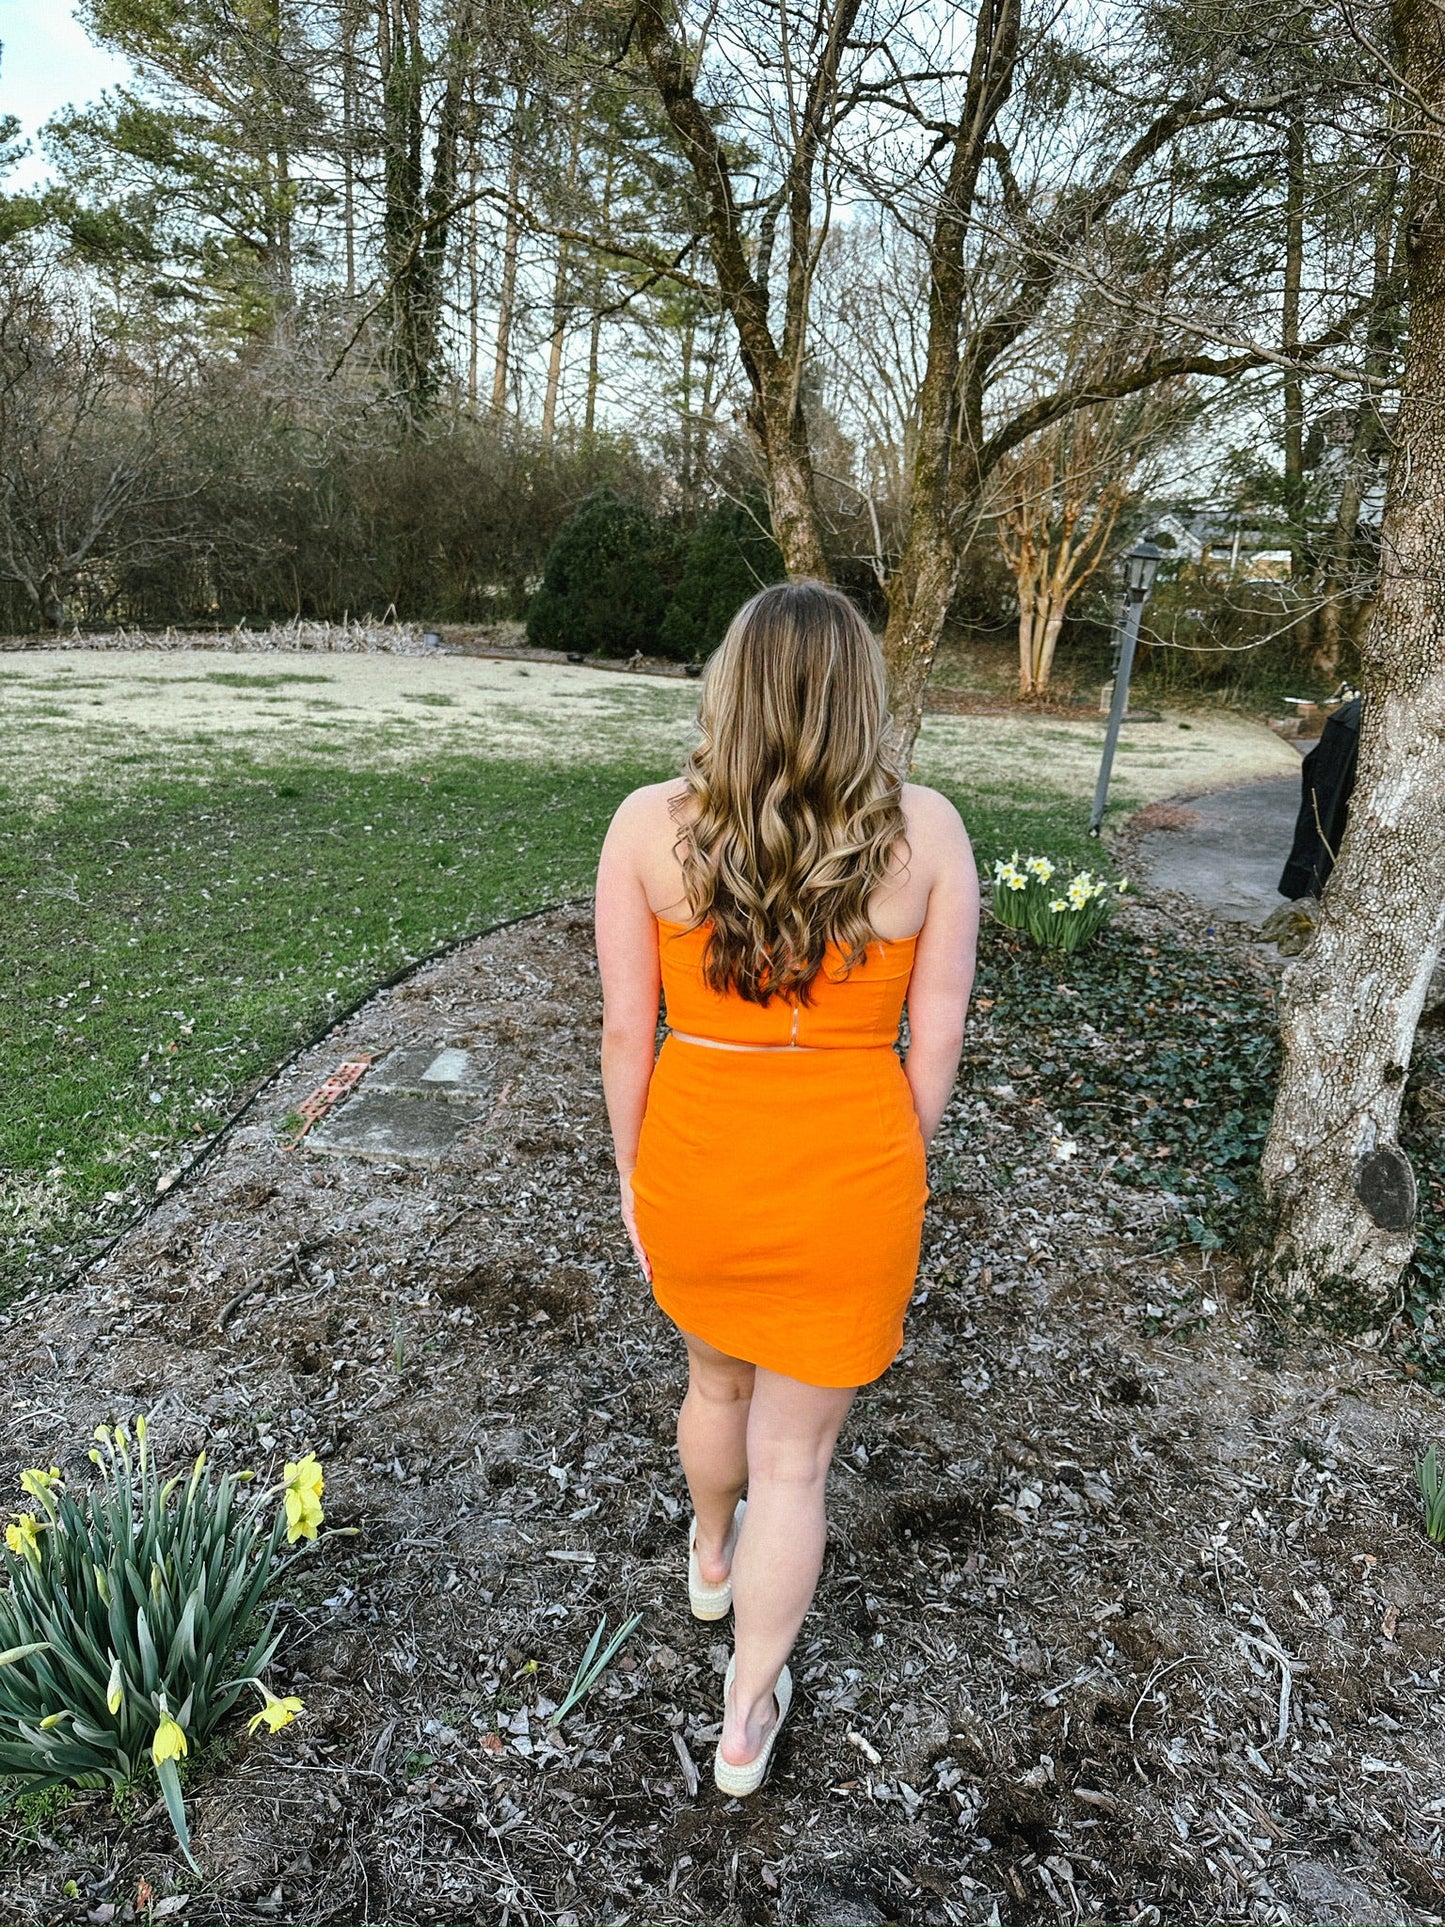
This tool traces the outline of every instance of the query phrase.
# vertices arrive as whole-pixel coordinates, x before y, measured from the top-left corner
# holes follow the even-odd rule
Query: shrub
[[[56,1469],[26,1471],[21,1485],[38,1510],[16,1513],[5,1532],[4,1585],[0,1592],[0,1768],[17,1794],[61,1785],[130,1787],[153,1766],[182,1850],[190,1860],[189,1838],[177,1762],[204,1743],[249,1686],[262,1697],[253,1723],[276,1731],[302,1709],[298,1698],[273,1696],[260,1677],[276,1650],[275,1609],[258,1625],[262,1595],[284,1566],[276,1563],[282,1541],[314,1540],[321,1517],[322,1470],[311,1455],[285,1467],[284,1480],[239,1503],[238,1488],[251,1474],[212,1476],[202,1452],[188,1478],[160,1480],[147,1446],[145,1419],[136,1419],[134,1456],[127,1427],[97,1428],[99,1486],[73,1496]]]
[[[532,645],[616,656],[655,652],[678,559],[678,537],[644,511],[603,488],[588,498],[562,527],[545,560],[542,585],[529,605],[526,637]]]
[[[786,575],[784,560],[768,528],[766,507],[761,503],[723,503],[699,524],[688,546],[679,583],[662,623],[659,640],[663,652],[680,660],[697,660],[712,652],[738,608],[760,588]]]
[[[994,862],[993,915],[1003,926],[1023,930],[1042,948],[1076,952],[1088,945],[1109,918],[1114,900],[1128,888],[1124,879],[1112,884],[1083,870],[1064,883],[1062,871],[1046,857],[1032,856],[1022,862],[1016,849],[1008,860]]]

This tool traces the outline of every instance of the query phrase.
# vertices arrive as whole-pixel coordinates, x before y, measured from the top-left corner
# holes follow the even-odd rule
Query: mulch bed
[[[326,1462],[329,1537],[291,1573],[274,1686],[305,1698],[306,1715],[276,1738],[238,1736],[191,1783],[198,1880],[177,1857],[159,1803],[115,1811],[107,1794],[83,1793],[46,1818],[0,1818],[0,1906],[9,1921],[132,1920],[141,1876],[187,1920],[601,1922],[1430,1922],[1445,1918],[1441,1551],[1423,1538],[1411,1482],[1415,1449],[1440,1431],[1440,1402],[1369,1344],[1280,1337],[1250,1307],[1224,1253],[1159,1250],[1167,1199],[1118,1183],[1007,1083],[1027,1040],[1002,1004],[978,1012],[936,1166],[925,1254],[904,1357],[858,1400],[839,1447],[826,1572],[794,1660],[799,1696],[763,1795],[729,1805],[710,1784],[728,1631],[689,1618],[684,1583],[687,1501],[672,1447],[682,1348],[636,1275],[619,1228],[596,1062],[597,984],[586,915],[563,909],[477,941],[384,994],[283,1074],[215,1157],[73,1287],[8,1308],[2,1360],[13,1416],[0,1475],[53,1461],[81,1480],[92,1426],[148,1408],[163,1455],[269,1467],[310,1447]],[[414,1039],[492,1054],[494,1101],[439,1171],[337,1161],[280,1146],[281,1122],[344,1056]],[[644,1618],[618,1663],[554,1738],[546,1727],[598,1619]]]

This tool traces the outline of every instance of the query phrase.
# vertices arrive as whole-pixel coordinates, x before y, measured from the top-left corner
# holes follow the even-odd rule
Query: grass
[[[0,1233],[0,1285],[8,1289],[66,1268],[93,1239],[124,1220],[189,1143],[210,1133],[245,1091],[323,1021],[398,967],[455,937],[589,889],[607,817],[626,790],[661,773],[640,767],[550,769],[536,764],[450,760],[394,772],[261,764],[231,750],[210,780],[149,778],[120,792],[71,786],[35,817],[15,809],[0,855],[0,887],[8,907],[0,949],[5,988],[0,1026],[0,1162],[9,1177]]]
[[[8,1178],[0,1215],[0,1292],[56,1276],[128,1219],[191,1145],[207,1137],[255,1083],[323,1022],[397,968],[452,939],[589,889],[609,814],[629,788],[669,773],[648,765],[554,766],[445,756],[390,769],[346,769],[314,758],[265,761],[236,746],[218,748],[211,776],[163,777],[152,767],[126,784],[65,784],[34,814],[12,796],[0,859],[0,889],[9,908],[0,937],[3,1007],[0,1019],[0,1164]],[[956,796],[973,832],[981,866],[1021,842],[1075,862],[1097,848],[1046,799]]]
[[[275,665],[200,669],[193,659],[118,657],[93,664],[27,658],[24,674],[3,672],[7,714],[0,768],[0,886],[8,910],[0,932],[0,1294],[63,1274],[129,1219],[162,1179],[300,1042],[398,968],[458,937],[590,889],[600,840],[613,807],[631,786],[675,772],[694,693],[649,683],[561,674],[534,679],[521,706],[510,667],[353,657],[310,672]],[[1085,829],[1096,747],[1067,731],[1001,734],[961,719],[935,718],[920,747],[919,777],[950,793],[966,818],[982,870],[1017,846],[1075,866],[1101,863]],[[344,727],[317,713],[325,700],[306,690],[301,725],[282,734],[267,707],[288,683],[330,683],[354,710]],[[176,708],[169,685],[223,684],[237,713],[225,728],[196,728],[205,713]],[[103,690],[102,706],[61,727],[40,685]],[[1152,769],[1161,747],[1144,743],[1134,754],[1142,785],[1178,785],[1177,747],[1166,770]],[[1204,760],[1234,753],[1223,740]]]

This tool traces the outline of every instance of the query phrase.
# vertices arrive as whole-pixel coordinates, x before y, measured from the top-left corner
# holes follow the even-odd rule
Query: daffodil
[[[122,1705],[124,1696],[121,1663],[118,1656],[114,1656],[109,1676],[106,1701],[108,1710],[112,1715],[118,1713]]]
[[[1056,914],[1065,912],[1069,906],[1063,898],[1055,898],[1050,901],[1049,907],[1051,912]]]
[[[254,1681],[264,1698],[264,1703],[260,1711],[248,1722],[248,1731],[254,1733],[263,1722],[273,1734],[292,1721],[304,1709],[301,1698],[291,1695],[282,1697],[273,1695],[261,1681]]]
[[[73,1717],[68,1711],[64,1710],[44,1717],[38,1723],[40,1731],[50,1731],[63,1720]]]
[[[186,1755],[189,1749],[185,1732],[168,1711],[163,1710],[152,1743],[152,1759],[158,1767],[168,1760],[173,1760]]]
[[[1002,880],[1011,891],[1018,891],[1026,888],[1026,880],[1020,872],[1010,866],[1005,872]]]
[[[20,1482],[22,1489],[28,1496],[43,1500],[47,1492],[53,1487],[61,1483],[61,1475],[58,1468],[52,1466],[48,1472],[39,1468],[31,1468],[22,1472]]]
[[[39,1533],[45,1528],[35,1515],[27,1513],[16,1513],[12,1515],[15,1522],[5,1528],[5,1541],[10,1551],[17,1556],[26,1557],[38,1566],[40,1558]]]
[[[324,1487],[324,1472],[313,1454],[308,1453],[299,1462],[287,1462],[284,1467],[285,1503],[288,1530],[287,1542],[292,1543],[301,1538],[314,1540],[324,1515],[321,1498]]]
[[[1049,881],[1054,873],[1054,867],[1047,857],[1034,856],[1028,859],[1025,865],[1026,870],[1043,882]]]

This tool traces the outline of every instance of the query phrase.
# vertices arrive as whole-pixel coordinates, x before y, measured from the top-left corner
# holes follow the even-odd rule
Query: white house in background
[[[1193,516],[1186,521],[1182,516],[1171,511],[1162,515],[1154,522],[1150,531],[1155,542],[1168,549],[1172,546],[1172,553],[1196,565],[1202,560],[1209,546],[1207,537],[1208,523],[1203,516]]]

